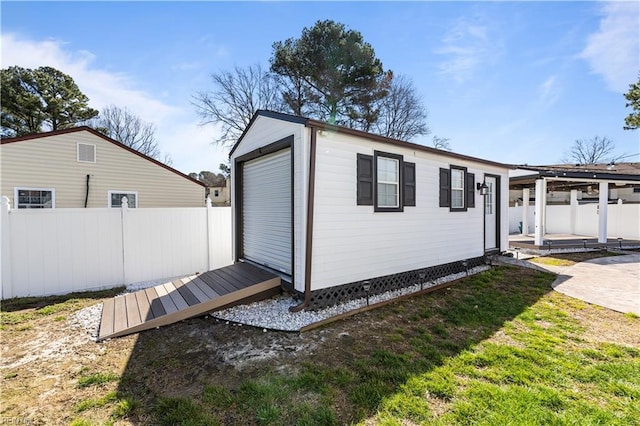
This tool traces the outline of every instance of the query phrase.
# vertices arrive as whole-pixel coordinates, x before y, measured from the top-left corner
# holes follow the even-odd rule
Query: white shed
[[[233,238],[235,260],[251,262],[278,272],[291,290],[304,300],[298,308],[317,309],[343,301],[364,296],[365,283],[371,295],[458,272],[485,263],[485,255],[506,250],[508,245],[508,166],[494,162],[388,138],[305,118],[262,110],[257,112],[231,152],[232,182]]]

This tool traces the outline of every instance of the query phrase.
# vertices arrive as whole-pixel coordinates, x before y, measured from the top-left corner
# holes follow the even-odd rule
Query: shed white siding
[[[306,197],[308,189],[309,152],[308,143],[310,136],[310,130],[303,125],[262,116],[258,116],[243,138],[241,142],[231,156],[231,165],[232,169],[231,178],[232,182],[231,187],[236,188],[237,183],[236,179],[237,175],[235,168],[235,159],[260,148],[276,142],[293,135],[294,139],[293,144],[293,239],[294,248],[293,267],[293,285],[299,292],[304,290],[305,229],[306,223]],[[237,252],[237,219],[234,214],[233,221],[233,235],[236,236],[233,240],[233,253]],[[237,206],[235,189],[231,193],[232,201],[232,207]]]
[[[312,291],[356,281],[480,256],[484,254],[483,236],[484,228],[483,202],[476,190],[475,208],[470,208],[465,212],[452,212],[447,208],[439,208],[439,167],[447,168],[451,165],[467,167],[469,173],[474,173],[476,182],[481,182],[485,172],[501,176],[501,248],[506,247],[508,232],[507,210],[508,204],[508,178],[506,169],[391,145],[337,133],[320,132],[318,136],[315,188],[315,204],[312,279]],[[403,155],[403,160],[416,163],[416,207],[404,207],[404,212],[374,212],[373,206],[356,206],[356,158],[358,153],[372,155],[377,150]]]

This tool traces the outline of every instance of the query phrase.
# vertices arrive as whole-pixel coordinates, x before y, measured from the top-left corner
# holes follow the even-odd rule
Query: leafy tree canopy
[[[627,101],[626,107],[631,107],[633,111],[625,118],[625,123],[624,130],[635,130],[640,128],[640,75],[637,83],[631,84],[628,92],[624,95]]]
[[[1,113],[2,137],[19,136],[49,130],[55,130],[73,127],[98,115],[98,111],[89,107],[87,96],[83,94],[70,76],[54,68],[45,66],[34,69],[14,66],[0,70],[2,87],[1,92],[2,104]]]
[[[367,122],[375,122],[378,116],[367,107],[374,101],[386,95],[391,75],[385,72],[371,45],[365,42],[360,32],[346,29],[344,25],[330,20],[318,21],[312,28],[304,28],[299,39],[290,38],[282,42],[274,42],[271,63],[271,70],[290,82],[291,86],[301,89],[299,93],[286,92],[284,98],[293,111],[304,114],[308,111],[314,116],[332,123],[342,124],[363,119]],[[365,116],[372,113],[371,117]]]

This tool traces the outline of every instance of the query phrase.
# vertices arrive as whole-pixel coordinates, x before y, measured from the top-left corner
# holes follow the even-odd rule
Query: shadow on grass
[[[60,295],[40,297],[26,297],[14,298],[2,300],[0,307],[0,312],[13,312],[26,309],[41,309],[50,306],[60,304],[79,299],[90,299],[99,300],[115,296],[122,293],[126,288],[122,286],[106,290],[86,292],[77,292]]]
[[[138,337],[119,385],[118,394],[136,401],[136,408],[129,419],[138,424],[243,424],[343,424],[361,421],[375,414],[381,404],[414,376],[426,374],[452,357],[490,337],[549,291],[555,275],[526,269],[504,266],[460,280],[447,289],[416,297],[355,316],[303,334],[268,332],[250,327],[236,326],[201,318],[142,333]],[[451,384],[444,380],[429,391],[446,395]]]

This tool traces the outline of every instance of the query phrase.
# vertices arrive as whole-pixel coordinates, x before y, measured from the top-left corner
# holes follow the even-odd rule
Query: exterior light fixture
[[[479,190],[480,195],[487,195],[488,191],[488,187],[486,183],[484,182],[476,184],[478,192]]]
[[[363,281],[363,290],[365,291],[366,295],[366,301],[368,307],[369,305],[369,299],[370,285],[370,281],[366,280],[368,281]]]

